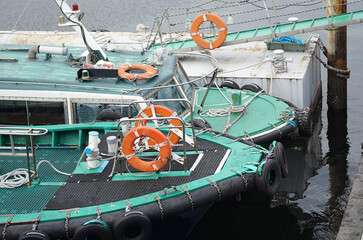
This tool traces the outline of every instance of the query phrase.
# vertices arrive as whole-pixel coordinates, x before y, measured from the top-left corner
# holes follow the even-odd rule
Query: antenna
[[[90,62],[94,63],[98,61],[98,60],[102,60],[106,61],[108,60],[106,55],[84,26],[80,21],[85,13],[81,13],[78,17],[77,15],[81,12],[80,11],[77,4],[73,4],[71,9],[66,2],[66,0],[54,0],[60,9],[60,10],[68,21],[69,22],[62,21],[57,25],[61,26],[65,26],[72,27],[82,38],[88,50],[82,55],[91,55],[85,58],[90,60]]]

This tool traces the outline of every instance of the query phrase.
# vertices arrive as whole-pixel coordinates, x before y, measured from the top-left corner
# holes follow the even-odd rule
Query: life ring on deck
[[[149,79],[157,75],[158,72],[157,69],[150,65],[137,63],[132,63],[130,64],[125,64],[118,67],[117,66],[118,72],[118,76],[121,78],[130,80],[134,81],[135,80],[144,80]],[[146,72],[138,74],[136,73],[128,73],[130,72],[127,72],[133,70],[142,70]]]
[[[195,18],[191,26],[191,35],[195,43],[201,47],[207,49],[212,49],[217,48],[222,45],[226,38],[227,34],[227,28],[225,24],[222,19],[218,16],[214,14],[210,13],[203,13]],[[217,25],[217,26],[219,30],[218,36],[215,40],[211,41],[206,41],[208,40],[203,39],[199,31],[200,26],[204,21],[208,21],[212,22]]]
[[[273,159],[267,159],[265,163],[261,166],[257,167],[255,179],[256,177],[256,183],[257,191],[262,195],[266,197],[271,198],[278,190],[281,183],[281,170],[279,165],[277,161]],[[262,167],[262,171],[260,175],[260,173]]]
[[[21,240],[50,240],[51,238],[45,233],[41,231],[37,230],[27,230],[20,235],[18,239]]]
[[[174,111],[164,106],[158,105],[152,105],[148,107],[135,118],[150,118],[156,115],[158,115],[162,117],[177,117],[177,113]],[[177,134],[172,131],[169,136],[168,138],[171,143],[175,145],[179,142],[180,138]],[[182,124],[179,120],[175,119],[170,119],[172,120],[168,120],[171,126],[181,127],[177,129],[182,132]],[[144,121],[135,121],[135,126],[146,125],[146,120]],[[148,144],[151,145],[153,144]]]
[[[130,130],[125,136],[122,142],[122,152],[125,156],[129,164],[136,169],[145,172],[154,172],[158,171],[166,165],[171,155],[171,148],[170,143],[166,136],[163,133],[156,129],[148,126],[139,126],[141,127],[136,127]],[[155,141],[158,147],[159,153],[158,157],[152,161],[144,161],[138,158],[135,154],[133,148],[135,140],[139,138],[144,138],[149,137]]]
[[[83,224],[83,225],[78,228],[75,234],[73,239],[76,240],[81,240],[88,239],[88,237],[92,236],[92,238],[96,238],[102,240],[104,240],[113,239],[112,232],[110,228],[108,226],[106,222],[97,220],[93,220]]]
[[[150,238],[152,231],[152,225],[150,219],[145,215],[141,212],[132,211],[126,213],[115,220],[113,224],[113,232],[115,240],[146,240]]]

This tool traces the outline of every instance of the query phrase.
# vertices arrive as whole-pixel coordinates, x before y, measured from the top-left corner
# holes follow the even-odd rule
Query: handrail
[[[0,135],[11,135],[30,136],[36,136],[45,135],[47,132],[48,134],[48,129],[42,128],[21,127],[0,127],[0,133]],[[3,130],[1,130],[1,129],[5,129]]]
[[[188,104],[189,105],[190,113],[191,121],[190,119],[192,130],[193,139],[194,143],[194,147],[197,154],[198,152],[198,147],[197,149],[195,130],[193,120],[193,106],[189,100],[185,99],[159,99],[155,100],[153,99],[149,99],[147,100],[140,100],[131,102],[128,106],[128,110],[129,118],[131,118],[131,105],[137,104],[140,103],[149,103],[151,104],[155,102],[184,102]],[[185,142],[184,138],[183,139]]]
[[[28,186],[33,186],[32,182],[30,165],[29,152],[28,140],[28,136],[30,136],[30,139],[32,155],[34,167],[34,180],[38,179],[37,173],[35,156],[34,149],[34,136],[38,136],[47,134],[48,130],[44,128],[19,127],[15,127],[4,126],[0,127],[0,135],[9,135],[11,144],[11,155],[16,156],[13,137],[15,135],[20,136],[24,136],[25,138],[26,154],[27,159],[28,175],[29,177]]]
[[[120,126],[122,122],[129,122],[127,123],[138,121],[151,121],[164,119],[167,120],[175,119],[180,121],[182,124],[183,140],[183,147],[184,169],[185,173],[187,171],[186,166],[187,166],[186,162],[186,144],[184,138],[185,140],[185,121],[179,117],[156,117],[152,118],[131,118],[125,119],[127,118],[120,119],[117,128],[119,137],[120,136],[121,136],[120,130]],[[167,128],[180,128],[180,126],[170,126]],[[161,127],[157,127],[155,128],[159,128]],[[120,163],[120,167],[122,166]],[[121,173],[122,175],[122,172]]]

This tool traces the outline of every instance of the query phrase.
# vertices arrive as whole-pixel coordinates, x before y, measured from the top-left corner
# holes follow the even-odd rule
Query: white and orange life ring
[[[122,142],[122,153],[126,158],[128,163],[134,168],[144,172],[154,172],[158,171],[164,167],[167,163],[171,156],[171,147],[169,142],[167,138],[163,133],[156,129],[148,126],[139,126],[141,127],[136,127],[130,130],[125,136]],[[151,161],[144,161],[137,157],[134,152],[133,148],[135,140],[139,138],[144,138],[148,137],[154,140],[158,146],[159,154],[155,160]]]
[[[203,13],[195,18],[191,26],[191,35],[196,44],[203,48],[208,49],[213,49],[218,47],[222,45],[226,38],[227,34],[227,28],[225,24],[222,19],[218,16],[214,14],[210,13]],[[212,22],[217,25],[217,26],[219,30],[218,36],[215,40],[211,41],[206,41],[208,40],[203,39],[199,31],[200,26],[204,21],[208,21]]]
[[[132,63],[130,64],[125,64],[118,67],[117,66],[118,72],[118,76],[121,78],[130,80],[134,81],[135,80],[144,80],[149,79],[157,75],[158,72],[157,69],[150,65],[137,63]],[[127,72],[133,70],[142,70],[146,72],[138,74],[136,73],[128,73],[130,72]]]
[[[157,115],[163,117],[177,117],[177,113],[174,111],[164,106],[158,105],[152,105],[147,107],[144,111],[139,114],[136,118],[147,118],[156,117]],[[171,143],[175,145],[179,142],[180,138],[176,133],[172,131],[169,136],[168,138]],[[168,120],[172,126],[181,127],[177,129],[181,131],[182,131],[182,124],[179,120],[175,119]],[[147,120],[140,122],[139,121],[135,121],[135,126],[146,125]],[[149,145],[154,145],[150,142],[149,140]]]

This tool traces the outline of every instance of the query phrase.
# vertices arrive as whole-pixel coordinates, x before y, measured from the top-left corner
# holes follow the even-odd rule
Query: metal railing
[[[28,137],[30,137],[31,149],[34,167],[34,180],[38,180],[37,174],[36,163],[34,149],[34,136],[46,135],[44,134],[48,133],[48,130],[44,128],[17,127],[0,127],[0,135],[9,135],[11,148],[11,153],[0,153],[0,155],[5,156],[22,156],[26,155],[27,159],[27,163],[29,179],[28,186],[32,186],[31,173],[30,166]],[[25,138],[25,146],[26,154],[18,153],[15,152],[14,141],[13,137],[14,135],[19,136],[24,136]]]

